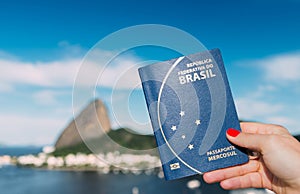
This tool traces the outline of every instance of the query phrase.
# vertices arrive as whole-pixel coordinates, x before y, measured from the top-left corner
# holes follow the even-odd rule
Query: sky
[[[77,74],[88,51],[99,41],[117,31],[130,26],[146,24],[160,24],[174,27],[189,33],[200,41],[207,48],[220,48],[224,61],[239,117],[243,120],[255,121],[279,124],[287,127],[292,134],[300,134],[299,120],[300,110],[300,20],[300,0],[272,1],[221,1],[216,0],[208,1],[193,0],[187,1],[114,1],[56,1],[1,1],[0,8],[0,144],[9,145],[52,145],[62,131],[73,118],[73,110],[80,111],[84,106],[73,107],[72,101],[73,85]],[[114,105],[110,104],[112,90],[116,81],[116,73],[121,73],[130,67],[132,63],[149,60],[165,60],[175,57],[178,53],[154,47],[133,49],[125,53],[114,62],[116,66],[111,66],[102,83],[97,84],[96,97],[100,98],[107,104],[112,120],[113,126],[122,125],[129,125],[127,117],[118,116],[119,121],[114,121],[113,117],[123,108],[119,103],[123,101],[121,93],[124,93],[128,102],[126,109],[133,122],[149,125],[149,120],[140,89],[133,90],[126,86],[117,87],[113,97],[119,96]],[[114,51],[108,50],[101,50],[108,58],[114,55]]]

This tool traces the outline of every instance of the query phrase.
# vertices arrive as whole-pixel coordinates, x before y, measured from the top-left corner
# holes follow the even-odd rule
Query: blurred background
[[[180,53],[158,47],[147,46],[132,49],[122,54],[106,72],[105,80],[95,86],[95,94],[92,99],[73,105],[73,84],[86,54],[98,41],[119,30],[130,26],[144,24],[161,24],[176,27],[196,37],[208,49],[217,48],[221,50],[240,120],[256,121],[283,125],[295,136],[300,134],[299,122],[300,104],[300,21],[300,0],[276,1],[217,1],[195,1],[156,1],[98,1],[94,0],[86,1],[32,1],[0,1],[0,185],[1,193],[7,194],[68,193],[113,193],[147,194],[152,193],[266,193],[270,192],[260,189],[252,189],[233,191],[224,191],[217,184],[209,185],[204,183],[201,176],[194,176],[179,180],[166,182],[163,177],[155,147],[145,102],[140,86],[133,89],[125,84],[115,88],[116,74],[120,74],[126,66],[140,61],[165,60],[180,56]],[[138,157],[131,155],[127,156],[112,145],[107,143],[103,136],[96,137],[94,131],[99,121],[105,133],[117,144],[135,150],[149,150]],[[101,142],[101,153],[93,154],[88,146],[82,140],[82,135],[94,143]],[[111,50],[101,50],[102,54],[109,58],[116,54]],[[81,120],[79,124],[82,131],[79,135],[74,118]],[[112,90],[118,97],[112,106]],[[145,129],[136,127],[136,123],[146,125]],[[123,108],[124,100],[128,102]],[[131,117],[131,122],[126,118]]]

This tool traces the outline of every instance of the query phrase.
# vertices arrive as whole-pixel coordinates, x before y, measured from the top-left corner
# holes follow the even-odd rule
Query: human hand
[[[220,182],[221,187],[225,189],[256,188],[267,188],[279,194],[292,193],[300,193],[300,143],[283,127],[277,125],[257,123],[243,122],[241,124],[242,132],[232,129],[227,130],[227,139],[234,144],[260,153],[258,158],[250,158],[248,163],[237,166],[222,169],[205,173],[203,176],[204,180],[208,183]]]

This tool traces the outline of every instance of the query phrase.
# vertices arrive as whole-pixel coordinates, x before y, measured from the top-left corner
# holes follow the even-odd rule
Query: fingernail
[[[241,132],[237,130],[232,128],[230,128],[227,130],[227,134],[232,137],[235,137],[239,135],[240,133]]]

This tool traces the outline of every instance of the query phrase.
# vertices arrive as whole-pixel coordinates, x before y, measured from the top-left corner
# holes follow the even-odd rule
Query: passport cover
[[[232,96],[220,51],[218,48],[213,50],[180,57],[179,58],[153,64],[139,68],[139,73],[150,117],[160,156],[165,177],[166,180],[170,180],[180,178],[218,169],[245,163],[248,161],[248,156],[229,142],[226,137],[226,129],[233,128],[240,130],[240,126]]]

